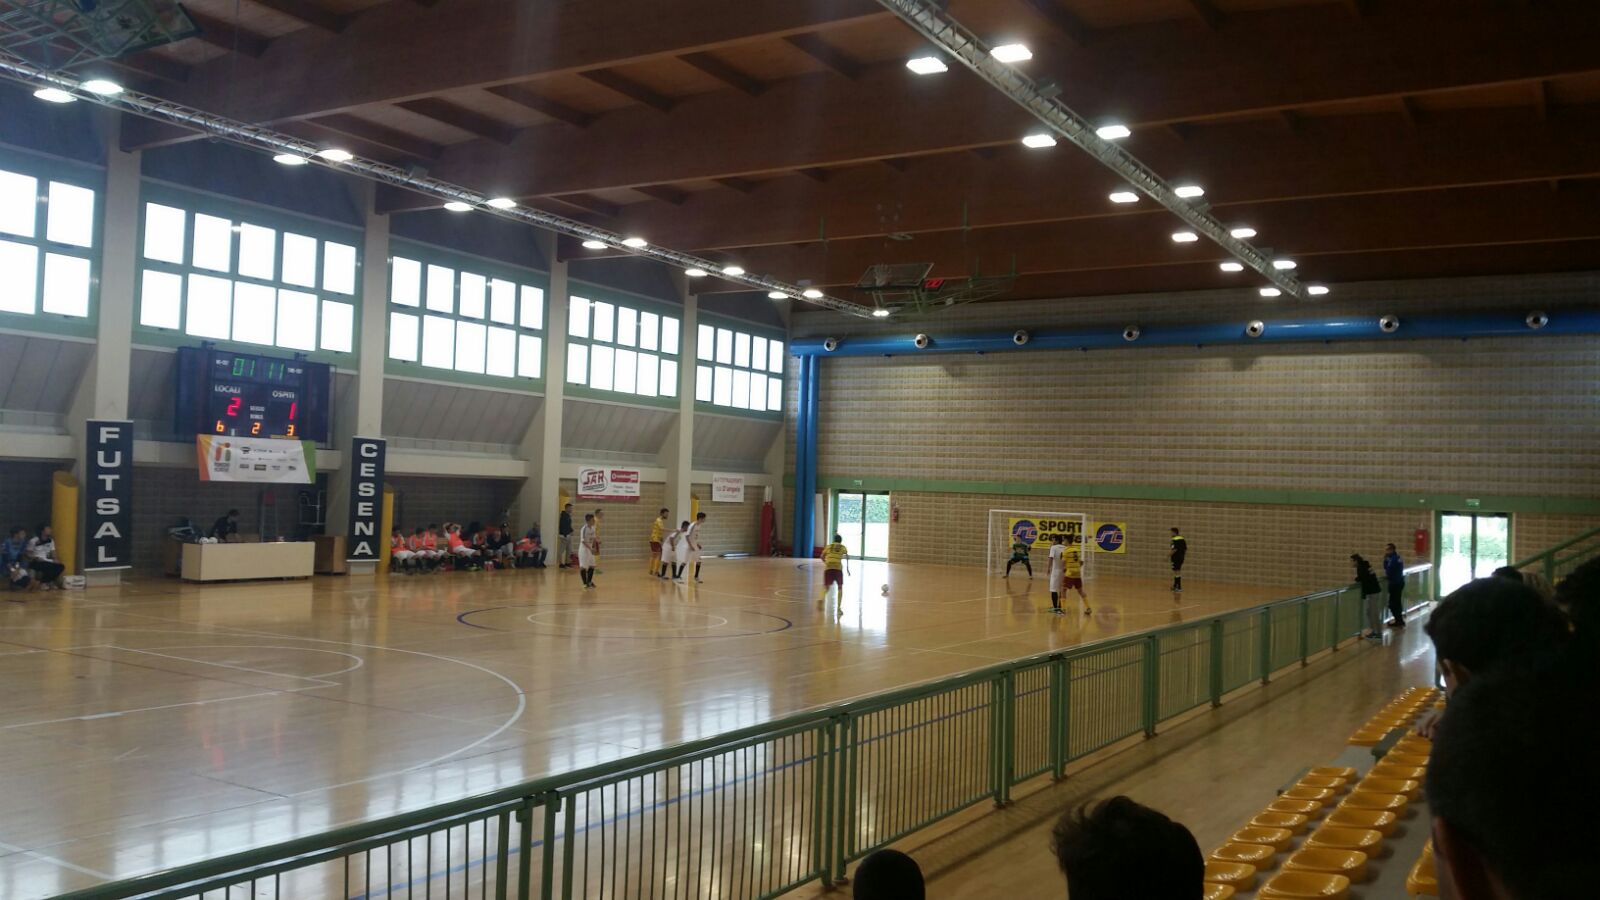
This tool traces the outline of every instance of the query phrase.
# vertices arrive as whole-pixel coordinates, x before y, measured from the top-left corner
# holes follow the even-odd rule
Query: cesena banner
[[[382,548],[379,526],[382,512],[382,486],[386,457],[386,442],[383,438],[353,437],[351,457],[353,464],[350,481],[349,534],[347,540],[347,562],[374,562],[379,560]]]
[[[640,498],[641,484],[641,475],[640,470],[591,467],[581,467],[578,471],[578,498],[583,499],[609,499],[636,500]]]
[[[260,482],[309,484],[315,480],[315,446],[313,442],[284,439],[246,438],[201,434],[197,438],[197,453],[201,480],[207,482]]]
[[[131,479],[133,460],[132,422],[116,420],[89,420],[86,425],[88,437],[86,547],[83,569],[87,571],[131,568]]]
[[[1077,519],[1065,519],[1014,517],[1009,519],[1009,532],[1014,540],[1019,540],[1029,543],[1034,550],[1046,550],[1050,545],[1052,536],[1059,534],[1063,536],[1063,543],[1068,547],[1080,544],[1082,540],[1082,521]]]
[[[714,473],[712,481],[712,502],[726,502],[743,503],[745,494],[745,476],[740,474],[724,474]]]

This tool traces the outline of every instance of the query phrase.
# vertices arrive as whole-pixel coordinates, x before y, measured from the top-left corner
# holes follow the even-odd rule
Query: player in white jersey
[[[592,513],[584,516],[584,524],[580,532],[579,549],[579,557],[580,575],[586,590],[594,588],[594,574],[599,552],[599,543]]]
[[[683,521],[678,529],[669,534],[663,549],[663,559],[671,565],[670,571],[672,580],[682,584],[685,566],[689,557],[688,533],[691,522]]]
[[[1064,614],[1060,604],[1059,597],[1062,589],[1064,577],[1064,548],[1061,534],[1057,533],[1051,536],[1051,543],[1048,556],[1050,568],[1049,573],[1049,586],[1052,605],[1052,612],[1058,615]]]
[[[689,560],[693,565],[693,577],[696,583],[704,583],[700,576],[701,554],[703,548],[701,530],[706,518],[706,513],[702,512],[697,514],[695,521],[687,528],[687,536]]]

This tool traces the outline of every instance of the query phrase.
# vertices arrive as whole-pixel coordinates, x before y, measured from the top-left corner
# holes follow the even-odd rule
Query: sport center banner
[[[1101,522],[1094,525],[1094,549],[1098,552],[1120,554],[1125,553],[1126,543],[1126,523]]]
[[[714,473],[712,481],[712,502],[727,502],[742,503],[745,498],[745,476],[738,474],[724,474]]]
[[[579,467],[577,483],[577,496],[581,499],[611,499],[636,500],[640,498],[642,476],[639,470],[595,467]]]
[[[379,528],[382,514],[382,485],[385,469],[386,443],[384,439],[357,436],[352,440],[349,521],[349,532],[347,538],[347,562],[375,562],[379,560],[381,549]]]
[[[86,542],[83,570],[88,571],[131,568],[131,479],[133,460],[132,422],[120,420],[89,420],[87,424],[88,448],[86,503],[88,512],[85,522]]]
[[[231,436],[201,434],[196,437],[200,475],[203,482],[256,482],[309,484],[315,480],[315,444],[311,441],[230,437]]]
[[[1014,540],[1020,540],[1028,542],[1034,550],[1048,550],[1053,535],[1062,534],[1065,546],[1077,546],[1082,540],[1082,521],[1077,519],[1064,519],[1015,517],[1009,519],[1009,531]]]

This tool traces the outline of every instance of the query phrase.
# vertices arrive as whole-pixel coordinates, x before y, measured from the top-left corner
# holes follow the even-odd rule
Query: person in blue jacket
[[[1398,552],[1395,544],[1389,542],[1386,546],[1386,553],[1382,562],[1388,590],[1388,607],[1391,617],[1387,624],[1391,627],[1404,627],[1406,623],[1404,617],[1404,605],[1402,601],[1405,584],[1404,562]]]

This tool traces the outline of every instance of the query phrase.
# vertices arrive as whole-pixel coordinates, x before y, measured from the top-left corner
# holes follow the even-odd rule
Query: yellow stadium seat
[[[1424,755],[1401,753],[1392,751],[1383,757],[1383,762],[1387,764],[1425,767],[1428,763],[1428,757]]]
[[[1420,794],[1421,786],[1417,780],[1392,779],[1369,777],[1356,784],[1355,792],[1371,792],[1404,795],[1408,801],[1415,801]]]
[[[1308,818],[1314,817],[1320,813],[1324,805],[1322,801],[1316,800],[1280,797],[1269,804],[1268,811],[1278,813],[1285,813],[1302,815]]]
[[[1348,782],[1343,778],[1323,776],[1307,775],[1299,779],[1298,785],[1304,787],[1323,788],[1339,792],[1346,790]]]
[[[1232,900],[1236,892],[1234,887],[1224,884],[1205,882],[1200,900]]]
[[[1354,780],[1359,773],[1355,767],[1318,767],[1310,769],[1306,775],[1342,778],[1348,780]]]
[[[1391,748],[1391,752],[1397,752],[1405,754],[1426,756],[1431,753],[1432,743],[1423,739],[1403,738]]]
[[[1386,794],[1375,792],[1358,790],[1353,792],[1339,804],[1339,808],[1373,810],[1394,812],[1398,815],[1407,807],[1408,801],[1403,795],[1395,794]]]
[[[1228,840],[1233,843],[1239,843],[1260,844],[1272,847],[1276,851],[1282,851],[1292,842],[1293,832],[1286,828],[1249,826],[1238,830]]]
[[[1315,830],[1306,838],[1304,846],[1308,848],[1320,848],[1350,850],[1358,851],[1366,854],[1370,857],[1376,854],[1381,846],[1383,838],[1382,834],[1375,830],[1324,826]]]
[[[1287,871],[1308,871],[1342,875],[1357,883],[1365,881],[1367,874],[1367,854],[1357,851],[1322,848],[1307,848],[1295,852],[1284,862],[1283,869]]]
[[[1313,800],[1325,804],[1334,798],[1335,792],[1329,789],[1312,787],[1296,786],[1283,791],[1280,795],[1281,798],[1295,800]]]
[[[1267,867],[1277,852],[1276,848],[1266,844],[1229,842],[1213,850],[1209,857],[1209,861],[1237,863],[1249,865],[1258,870]]]
[[[1371,747],[1377,745],[1388,732],[1383,729],[1363,729],[1352,734],[1348,741],[1350,745]]]
[[[1252,827],[1265,828],[1272,828],[1288,830],[1292,834],[1299,834],[1305,831],[1310,817],[1306,814],[1268,810],[1254,816],[1249,823]]]
[[[1393,833],[1398,818],[1395,812],[1350,808],[1340,808],[1331,812],[1325,821],[1326,825],[1339,827],[1377,830],[1386,837]]]
[[[1407,780],[1421,780],[1426,772],[1425,767],[1405,766],[1383,763],[1377,763],[1368,773],[1369,777],[1386,778],[1393,778]]]
[[[1408,894],[1412,896],[1438,896],[1438,886],[1432,853],[1426,849],[1409,871],[1406,882]]]
[[[1263,885],[1256,895],[1259,900],[1345,900],[1348,896],[1351,881],[1342,875],[1311,872],[1284,872],[1276,875]]]
[[[1251,864],[1208,860],[1205,865],[1204,881],[1208,883],[1226,885],[1239,890],[1247,890],[1253,887],[1257,880],[1257,869]]]

